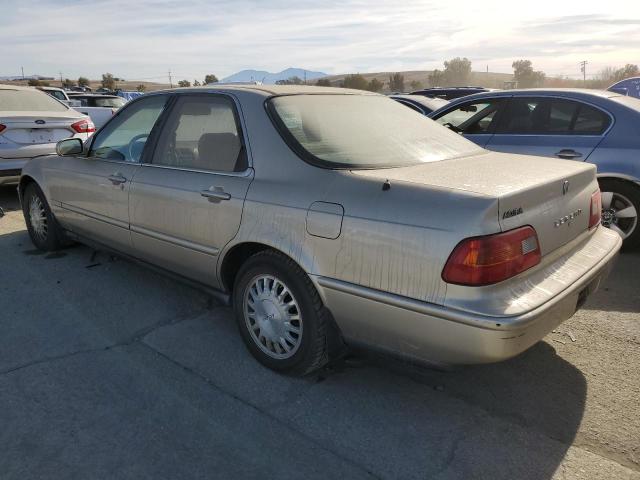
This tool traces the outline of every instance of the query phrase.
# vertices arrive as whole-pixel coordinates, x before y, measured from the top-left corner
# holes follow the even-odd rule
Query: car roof
[[[241,92],[245,92],[249,91],[266,96],[283,95],[310,94],[333,94],[338,95],[342,94],[361,95],[381,95],[376,93],[361,90],[332,87],[323,87],[303,85],[241,85],[221,84],[219,85],[213,84],[200,87],[187,87],[157,91],[152,93],[167,92],[209,92],[213,90],[218,91]]]
[[[604,90],[580,88],[531,88],[529,89],[512,89],[478,93],[465,97],[461,97],[466,100],[475,98],[479,98],[501,96],[519,96],[534,95],[565,96],[569,97],[574,96],[578,96],[608,98],[620,96],[620,94],[613,92]]]

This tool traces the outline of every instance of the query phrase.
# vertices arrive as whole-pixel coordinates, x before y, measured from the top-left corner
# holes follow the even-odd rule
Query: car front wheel
[[[54,251],[60,249],[63,245],[63,234],[55,219],[51,211],[44,195],[38,186],[34,183],[30,183],[24,190],[22,202],[22,208],[29,235],[33,244],[39,249],[45,251]]]
[[[297,264],[287,257],[274,251],[264,251],[251,256],[241,268],[236,278],[233,295],[233,302],[236,321],[245,344],[253,356],[264,365],[273,370],[301,375],[317,370],[327,362],[327,333],[328,313],[324,307],[318,293],[308,276]]]

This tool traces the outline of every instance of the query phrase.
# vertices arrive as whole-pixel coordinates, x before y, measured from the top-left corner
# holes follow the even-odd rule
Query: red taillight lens
[[[6,128],[6,126],[1,124],[0,125],[0,132],[4,131]]]
[[[589,224],[589,229],[596,227],[600,223],[601,219],[602,203],[601,194],[600,190],[598,190],[592,194],[591,199],[590,211]]]
[[[91,133],[96,131],[95,125],[89,120],[84,119],[79,121],[72,124],[71,128],[78,133]]]
[[[514,276],[540,263],[541,255],[536,231],[530,226],[525,226],[507,232],[467,239],[458,244],[450,256],[442,272],[442,277],[445,282],[463,285],[474,286],[488,285],[502,281]]]

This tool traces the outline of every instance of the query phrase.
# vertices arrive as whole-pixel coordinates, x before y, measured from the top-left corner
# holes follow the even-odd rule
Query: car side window
[[[91,146],[89,156],[104,159],[129,162],[139,162],[149,135],[165,106],[168,97],[164,95],[154,95],[139,100],[124,108],[119,115],[107,123],[103,130],[98,133]]]
[[[607,114],[595,108],[585,104],[580,104],[576,119],[573,128],[573,133],[579,135],[601,135],[610,126],[611,119]]]
[[[600,134],[607,128],[609,121],[608,116],[594,108],[576,101],[552,98],[513,98],[503,121],[498,129],[499,133],[513,134],[546,135]]]
[[[233,101],[225,96],[205,94],[203,95],[184,95],[179,97],[160,137],[152,162],[154,164],[179,168],[226,172],[244,171],[247,167],[245,151],[242,144],[238,119]]]
[[[482,100],[463,104],[434,120],[456,132],[468,134],[480,134],[489,133],[493,130],[500,108],[503,103],[501,99],[492,99],[488,100]]]

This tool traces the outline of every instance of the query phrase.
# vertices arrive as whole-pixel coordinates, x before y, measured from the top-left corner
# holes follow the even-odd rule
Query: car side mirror
[[[58,142],[56,145],[56,153],[60,156],[69,156],[81,154],[83,151],[83,144],[81,140],[77,138],[70,138]]]

